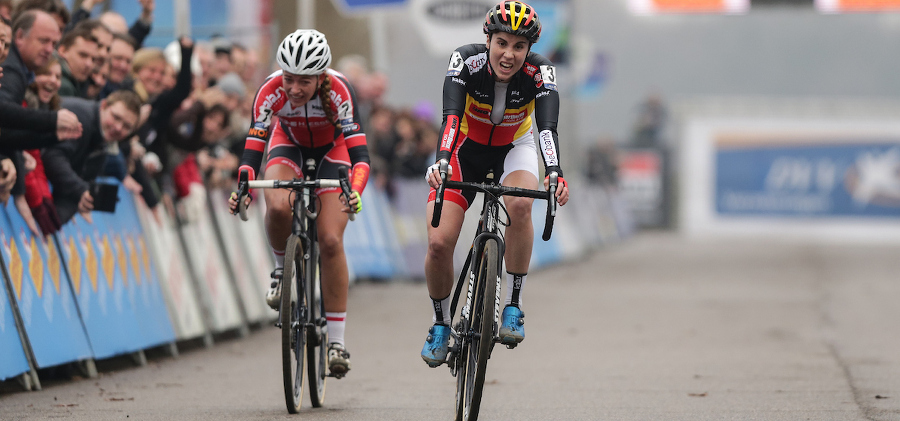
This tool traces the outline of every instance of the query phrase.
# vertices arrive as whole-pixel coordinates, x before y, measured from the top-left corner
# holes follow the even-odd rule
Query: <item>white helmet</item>
[[[297,30],[285,38],[279,46],[276,55],[276,61],[285,72],[301,75],[318,75],[324,72],[331,62],[331,53],[324,34],[316,30]]]

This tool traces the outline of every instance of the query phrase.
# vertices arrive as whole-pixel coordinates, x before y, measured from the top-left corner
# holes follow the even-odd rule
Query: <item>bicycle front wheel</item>
[[[461,421],[473,421],[477,419],[481,402],[487,364],[493,346],[498,312],[497,292],[500,279],[498,275],[499,267],[499,257],[497,241],[489,238],[485,243],[475,266],[477,291],[475,303],[471,318],[471,336],[468,346],[464,346],[462,351],[463,367],[458,374],[464,378],[458,379],[457,406],[457,419]]]
[[[322,407],[325,395],[328,334],[324,306],[322,298],[320,262],[317,247],[313,246],[308,262],[307,273],[309,297],[309,320],[314,324],[308,329],[307,352],[307,361],[309,385],[311,402],[313,407]]]
[[[307,336],[305,319],[307,309],[304,290],[304,271],[303,248],[298,235],[292,234],[287,240],[282,284],[280,317],[282,336],[282,352],[284,389],[287,408],[289,413],[294,414],[301,408],[304,376],[305,345]]]

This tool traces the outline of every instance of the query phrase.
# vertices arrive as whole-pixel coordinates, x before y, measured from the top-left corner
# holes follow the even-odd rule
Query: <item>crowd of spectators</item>
[[[234,176],[250,121],[251,97],[270,69],[261,67],[256,51],[219,36],[200,42],[182,36],[164,48],[143,46],[153,24],[155,0],[138,0],[143,12],[130,27],[116,11],[95,12],[100,0],[82,0],[76,10],[69,10],[61,0],[0,0],[0,149],[0,201],[5,204],[11,199],[33,233],[40,238],[53,233],[78,213],[90,222],[92,210],[109,210],[110,198],[104,197],[103,177],[117,178],[126,189],[140,195],[150,208],[189,196],[196,185],[233,188]],[[365,60],[354,55],[340,60],[335,67],[349,78],[357,93],[373,162],[374,183],[391,194],[395,178],[418,178],[433,160],[438,137],[434,111],[426,103],[404,111],[385,106],[383,99],[388,83],[384,74],[368,71]]]

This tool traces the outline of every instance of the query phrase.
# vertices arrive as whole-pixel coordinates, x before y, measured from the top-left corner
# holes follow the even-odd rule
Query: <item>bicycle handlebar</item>
[[[441,177],[441,183],[437,190],[431,225],[438,228],[442,211],[443,199],[445,188],[464,190],[473,190],[497,196],[505,196],[528,197],[548,201],[544,230],[541,238],[547,242],[551,236],[557,206],[556,193],[558,185],[558,175],[555,171],[550,173],[548,191],[537,190],[486,183],[463,182],[447,180],[447,164],[446,160],[441,160],[439,170]]]
[[[239,182],[239,195],[238,208],[241,219],[247,222],[246,205],[243,199],[248,193],[249,189],[254,188],[260,189],[279,188],[292,189],[297,190],[305,188],[342,188],[342,193],[347,199],[349,204],[350,190],[349,184],[347,181],[347,172],[344,168],[340,179],[327,179],[305,180],[301,179],[285,180],[258,180],[248,181],[244,179]],[[349,216],[350,221],[355,221],[355,214],[351,212]],[[241,172],[241,179],[245,176],[245,172]]]

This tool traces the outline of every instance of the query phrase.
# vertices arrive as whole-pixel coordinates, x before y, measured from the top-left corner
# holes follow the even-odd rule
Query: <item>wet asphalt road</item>
[[[488,371],[481,420],[900,420],[900,246],[823,244],[753,240],[687,241],[671,233],[650,233],[601,249],[579,261],[531,273],[525,291],[527,339],[517,350],[496,347]],[[136,367],[125,359],[99,362],[100,376],[95,379],[46,379],[40,392],[19,392],[7,382],[0,393],[0,420],[76,419],[81,420],[450,420],[453,416],[455,384],[446,367],[428,369],[418,356],[430,321],[430,306],[423,283],[361,283],[352,287],[347,336],[354,368],[345,379],[328,381],[325,408],[311,409],[307,401],[300,415],[289,416],[284,407],[280,368],[280,337],[276,328],[263,326],[244,338],[221,338],[213,348],[184,347],[177,359],[152,352],[147,367]]]

